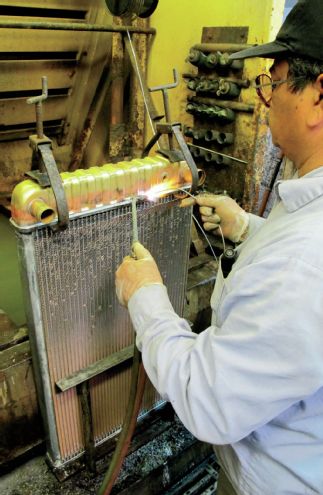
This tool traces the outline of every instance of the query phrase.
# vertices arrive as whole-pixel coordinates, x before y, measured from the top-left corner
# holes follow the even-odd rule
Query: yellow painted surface
[[[240,26],[249,26],[249,35],[248,44],[259,44],[273,39],[281,23],[284,8],[285,0],[204,0],[200,1],[186,0],[160,0],[157,8],[151,19],[151,26],[157,29],[157,34],[150,52],[148,70],[148,83],[150,87],[172,82],[172,67],[177,68],[180,75],[180,86],[169,91],[172,116],[172,120],[178,120],[190,126],[192,117],[185,112],[187,92],[185,82],[181,76],[185,72],[193,73],[197,70],[189,63],[185,61],[192,46],[201,41],[202,27],[225,26],[229,27]],[[258,59],[246,62],[247,71],[250,66],[250,73],[256,74],[266,68],[266,61]],[[155,94],[154,100],[158,109],[162,109],[162,97]]]
[[[0,243],[1,247],[0,254],[0,309],[2,309],[17,326],[24,324],[26,320],[24,311],[23,302],[21,283],[19,272],[17,252],[16,242],[14,230],[10,224],[8,218],[1,214],[0,215]]]

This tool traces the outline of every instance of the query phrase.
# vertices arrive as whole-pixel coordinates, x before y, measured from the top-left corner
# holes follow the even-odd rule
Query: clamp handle
[[[167,84],[154,87],[149,89],[150,92],[162,91],[163,97],[164,106],[166,122],[170,122],[171,118],[170,115],[170,111],[168,93],[168,89],[171,89],[177,87],[179,83],[179,75],[177,69],[173,68],[173,74],[174,82],[172,83]]]
[[[48,85],[47,76],[42,76],[41,81],[42,79],[42,94],[38,96],[32,97],[27,99],[27,104],[35,104],[36,114],[36,121],[37,137],[40,139],[44,139],[43,121],[42,102],[46,100],[48,96]]]

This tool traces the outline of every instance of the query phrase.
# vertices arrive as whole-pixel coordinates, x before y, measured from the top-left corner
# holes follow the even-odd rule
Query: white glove
[[[194,202],[200,206],[200,211],[204,229],[207,231],[217,230],[220,225],[224,237],[236,243],[242,241],[246,236],[249,224],[249,216],[233,199],[228,196],[223,195],[205,194],[201,194],[194,197]],[[188,198],[183,200],[182,201],[181,206],[193,205],[193,198]],[[220,235],[219,229],[216,233],[216,235]]]
[[[126,307],[132,295],[141,287],[151,285],[162,285],[163,283],[159,270],[155,261],[148,250],[139,242],[135,242],[132,247],[134,257],[129,256],[125,257],[122,263],[117,270],[115,279],[116,285],[116,292],[119,302]]]

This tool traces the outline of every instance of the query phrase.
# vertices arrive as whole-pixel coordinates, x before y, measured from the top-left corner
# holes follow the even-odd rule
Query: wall
[[[157,29],[157,34],[151,50],[148,73],[148,83],[151,87],[172,81],[172,67],[177,68],[180,74],[191,71],[193,66],[185,61],[191,46],[201,41],[202,26],[249,26],[249,44],[268,42],[271,33],[279,26],[283,14],[284,0],[227,0],[205,0],[201,2],[186,0],[160,0],[157,8],[151,19],[151,26]],[[179,87],[170,91],[170,101],[173,112],[173,118],[184,122],[189,119],[185,111],[186,88],[183,80]],[[156,103],[159,107],[161,101],[160,97]]]
[[[180,83],[178,87],[169,91],[171,112],[173,121],[177,120],[188,125],[192,125],[192,117],[185,111],[187,95],[190,94],[182,77],[182,73],[193,73],[197,70],[189,63],[185,61],[188,55],[190,47],[201,41],[202,28],[214,26],[249,26],[249,44],[259,44],[273,40],[281,24],[284,12],[285,0],[224,0],[206,0],[202,2],[183,0],[160,0],[157,8],[151,19],[151,26],[157,28],[157,34],[152,46],[149,58],[148,73],[148,83],[150,87],[172,82],[172,67],[177,68],[180,75]],[[259,108],[259,103],[254,88],[242,91],[241,99],[246,103],[256,103],[257,107],[253,116],[244,114],[238,115],[235,148],[235,156],[244,158],[241,154],[245,153],[247,142],[249,150],[247,159],[249,163],[247,171],[251,183],[246,184],[247,196],[244,203],[251,210],[253,205],[257,203],[257,196],[262,173],[262,164],[258,162],[254,168],[252,155],[259,126],[259,119],[261,120],[260,129],[263,133],[263,110]],[[252,59],[245,62],[244,75],[252,81],[256,75],[267,70],[269,62],[264,59]],[[163,108],[161,94],[152,96],[159,110]],[[151,135],[150,127],[146,132]]]

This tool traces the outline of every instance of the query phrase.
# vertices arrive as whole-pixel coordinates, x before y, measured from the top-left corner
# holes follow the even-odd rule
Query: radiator
[[[111,179],[100,180],[93,195],[93,183],[100,173],[101,166],[96,168],[62,175],[70,209],[70,220],[67,230],[53,232],[50,223],[39,221],[41,217],[26,218],[30,213],[30,198],[49,201],[50,189],[44,190],[30,180],[18,185],[13,194],[12,222],[16,230],[34,365],[40,404],[47,435],[47,454],[52,466],[58,470],[70,465],[84,454],[85,444],[79,400],[75,387],[63,392],[56,387],[59,381],[131,345],[135,340],[127,310],[119,305],[115,293],[115,272],[123,257],[130,253],[132,226],[131,207],[129,197],[116,197],[103,187],[111,187]],[[178,207],[178,202],[171,193],[153,202],[146,200],[139,201],[137,214],[139,239],[151,252],[157,261],[174,307],[180,315],[183,311],[190,240],[191,210]],[[105,442],[120,431],[129,394],[131,370],[129,365],[106,371],[89,381],[95,446]],[[150,173],[148,182],[132,180],[132,195],[165,183],[165,170],[171,165],[164,160],[156,173]],[[140,417],[161,405],[161,399],[150,383],[146,387]],[[119,170],[118,195],[122,184],[122,171],[131,171],[133,179],[138,175],[138,160],[113,166]],[[143,166],[147,167],[153,160],[146,158]],[[102,205],[104,194],[109,199]],[[55,207],[52,202],[50,206],[55,215]],[[176,185],[184,184],[182,178]],[[99,203],[92,198],[100,197]],[[73,188],[67,189],[72,182]]]

